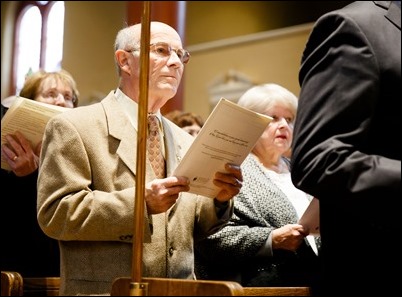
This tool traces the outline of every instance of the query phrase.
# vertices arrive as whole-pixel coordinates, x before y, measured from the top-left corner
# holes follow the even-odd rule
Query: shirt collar
[[[115,92],[115,97],[116,95],[117,100],[122,107],[124,111],[127,115],[130,121],[134,128],[138,131],[138,103],[133,100],[126,95],[125,95],[118,87]],[[155,113],[159,120],[161,130],[162,129],[161,120],[161,115],[162,117],[160,110],[159,110]]]

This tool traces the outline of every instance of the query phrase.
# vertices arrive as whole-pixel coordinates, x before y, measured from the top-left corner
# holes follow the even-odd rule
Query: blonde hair
[[[70,86],[72,90],[73,94],[73,103],[74,107],[78,106],[79,91],[78,91],[76,82],[72,76],[68,71],[62,69],[62,70],[54,72],[48,72],[40,70],[28,76],[25,81],[23,88],[21,90],[19,96],[34,100],[38,95],[39,97],[40,88],[42,81],[48,78],[53,78],[62,82]]]

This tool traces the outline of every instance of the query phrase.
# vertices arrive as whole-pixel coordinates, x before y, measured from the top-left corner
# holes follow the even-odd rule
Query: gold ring
[[[19,158],[18,157],[16,154],[13,158],[13,161],[15,161]]]

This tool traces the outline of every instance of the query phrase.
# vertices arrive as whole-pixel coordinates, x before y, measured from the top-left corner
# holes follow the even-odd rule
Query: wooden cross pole
[[[136,166],[135,201],[134,214],[134,228],[132,262],[132,274],[130,286],[130,296],[144,296],[148,295],[148,284],[142,281],[142,264],[143,248],[144,226],[144,206],[146,162],[147,121],[148,103],[149,60],[150,44],[150,1],[143,1],[143,12],[141,22],[140,64],[139,94],[138,123],[137,161]]]

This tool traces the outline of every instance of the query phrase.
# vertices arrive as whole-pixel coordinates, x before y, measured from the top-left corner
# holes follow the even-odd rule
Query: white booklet
[[[224,164],[229,163],[240,165],[248,155],[267,126],[272,121],[271,117],[246,109],[222,97],[211,113],[191,146],[172,175],[181,176],[187,176],[190,180],[190,192],[196,194],[203,195],[212,198],[216,197],[220,189],[213,184],[214,175],[216,171],[225,172]]]
[[[308,232],[309,235],[318,236],[320,236],[319,211],[319,201],[318,199],[314,197],[310,202],[309,206],[307,208],[300,219],[299,220],[299,224],[303,226]]]
[[[55,115],[64,111],[69,110],[69,108],[48,104],[17,96],[14,101],[1,120],[1,144],[6,143],[5,136],[7,134],[13,134],[17,131],[21,132],[25,137],[25,138],[31,142],[33,148],[35,148],[42,139],[46,125],[49,119]],[[9,165],[3,157],[1,159],[1,168],[3,169],[10,170]]]

